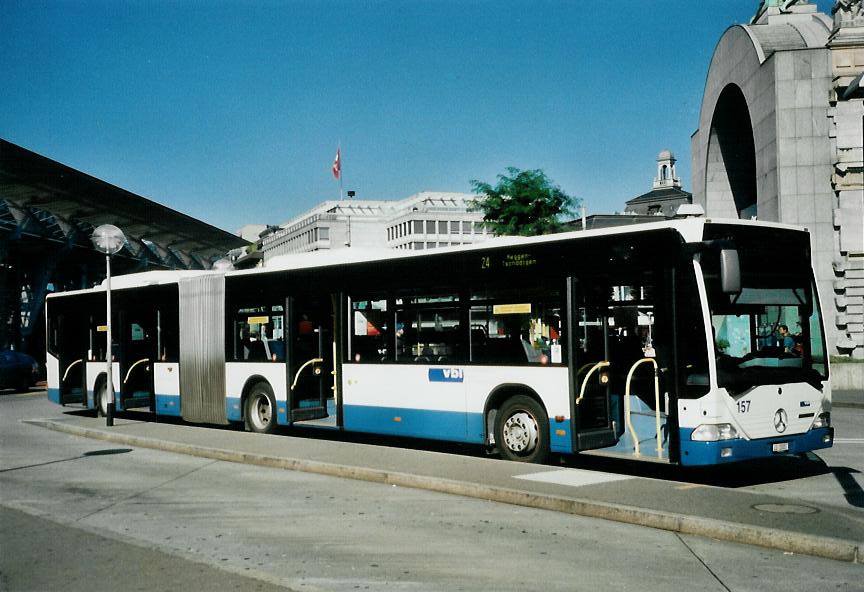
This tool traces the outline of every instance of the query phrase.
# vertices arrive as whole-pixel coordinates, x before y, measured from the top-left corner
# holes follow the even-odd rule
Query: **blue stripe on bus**
[[[694,428],[682,428],[679,430],[681,451],[680,460],[681,465],[708,465],[719,464],[757,458],[765,458],[775,455],[772,448],[772,444],[783,443],[788,443],[788,453],[793,454],[831,447],[833,442],[833,428],[817,428],[803,434],[752,440],[738,439],[713,442],[697,442],[690,439]],[[721,457],[721,449],[731,449],[731,456]],[[830,435],[830,440],[826,444],[823,440],[826,435]]]
[[[47,388],[47,396],[49,400],[57,404],[61,404],[60,401],[60,388]],[[88,409],[94,409],[94,393],[92,390],[88,390],[86,394],[86,399],[85,404]]]
[[[343,413],[345,430],[374,433],[472,443],[482,443],[484,439],[482,414],[467,414],[463,412],[350,405],[345,405]]]
[[[571,430],[570,430],[571,422],[569,418],[561,423],[556,422],[554,418],[549,420],[550,448],[551,452],[564,453],[573,453]]]
[[[241,399],[238,397],[226,397],[226,418],[230,421],[242,421],[242,410]]]
[[[160,415],[166,415],[180,417],[181,415],[181,401],[179,395],[156,394],[156,413]]]
[[[482,413],[469,413],[403,408],[346,405],[344,409],[344,426],[347,431],[354,431],[443,440],[479,444],[485,443],[484,417]],[[566,453],[573,453],[569,418],[560,424],[552,418],[549,422],[550,447],[553,452]]]

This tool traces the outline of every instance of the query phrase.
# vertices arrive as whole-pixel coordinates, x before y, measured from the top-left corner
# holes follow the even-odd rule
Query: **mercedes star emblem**
[[[778,409],[774,416],[774,427],[778,433],[783,433],[787,429],[788,421],[788,416],[786,410],[782,409]]]

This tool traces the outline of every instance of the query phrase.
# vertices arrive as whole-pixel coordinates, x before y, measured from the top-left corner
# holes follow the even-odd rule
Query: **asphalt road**
[[[37,394],[0,398],[0,590],[232,589],[351,590],[634,590],[647,591],[692,588],[712,591],[827,589],[843,592],[864,589],[864,567],[856,565],[796,555],[611,522],[422,491],[302,473],[242,465],[137,448],[126,448],[40,429],[20,420],[62,416],[64,411]],[[741,488],[782,486],[790,499],[812,494],[812,484],[789,481],[739,484]],[[812,477],[842,504],[846,490],[832,473]],[[857,485],[862,455],[840,446],[829,452],[849,458],[850,479]],[[846,437],[854,441],[863,429],[858,417],[851,417]]]

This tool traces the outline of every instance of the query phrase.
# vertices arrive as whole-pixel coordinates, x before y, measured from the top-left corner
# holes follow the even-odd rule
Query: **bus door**
[[[616,446],[615,453],[643,455],[647,453],[663,455],[667,432],[662,425],[666,423],[665,398],[659,386],[658,360],[664,359],[668,331],[659,334],[655,319],[656,279],[650,270],[614,278],[606,277],[588,278],[573,287],[574,343],[571,365],[576,443],[579,451]]]
[[[321,297],[288,297],[285,307],[287,351],[286,357],[290,421],[293,422],[325,418],[335,413],[336,380],[335,376],[336,333],[335,329],[336,309],[339,300],[337,296],[325,295]]]
[[[574,447],[577,451],[608,447],[616,444],[620,428],[615,418],[616,412],[611,390],[611,364],[609,359],[608,326],[608,315],[605,307],[590,303],[584,293],[577,289],[572,289],[571,337],[573,346],[569,348],[572,398]]]
[[[147,407],[155,409],[153,365],[157,358],[157,336],[158,332],[157,313],[154,308],[141,305],[132,307],[119,313],[121,332],[118,340],[120,347],[119,363],[120,377],[114,377],[115,387],[120,392],[120,403],[123,409]]]
[[[85,384],[86,362],[88,358],[88,336],[92,332],[89,323],[89,317],[81,311],[67,311],[63,310],[51,318],[51,329],[52,333],[49,337],[49,349],[53,349],[59,361],[59,404],[85,402],[86,388]]]

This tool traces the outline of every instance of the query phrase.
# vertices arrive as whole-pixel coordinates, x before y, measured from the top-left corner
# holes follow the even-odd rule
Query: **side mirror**
[[[739,294],[741,291],[741,277],[738,252],[734,249],[722,249],[720,252],[720,277],[722,292],[725,294]]]

